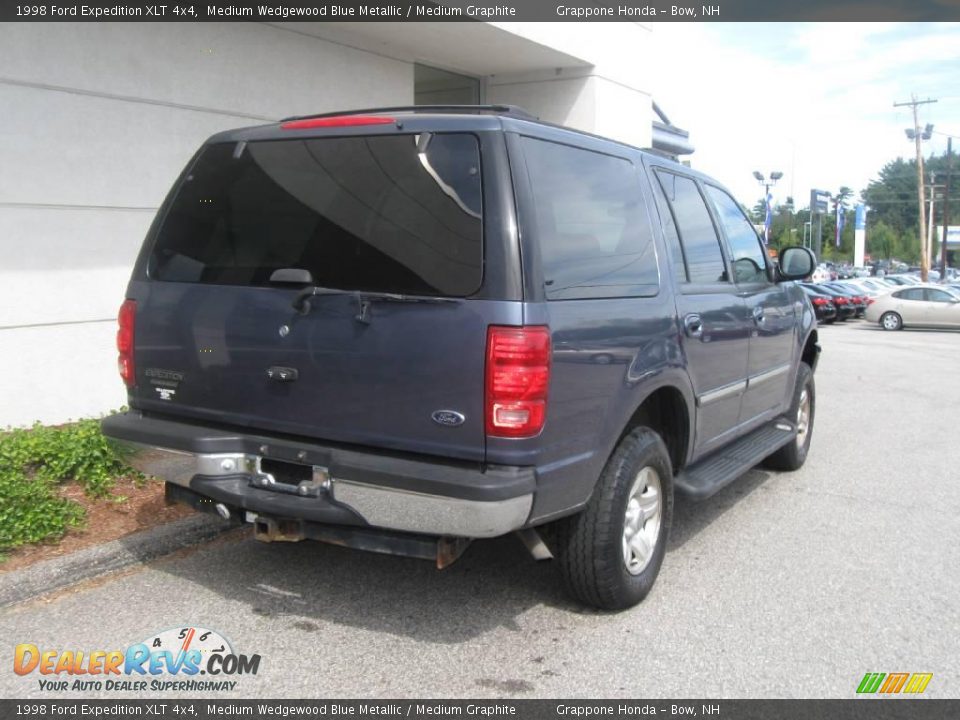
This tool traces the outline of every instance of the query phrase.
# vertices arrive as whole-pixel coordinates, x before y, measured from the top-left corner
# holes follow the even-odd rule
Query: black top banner
[[[960,21],[960,2],[955,0],[708,0],[704,3],[682,0],[635,2],[627,0],[479,0],[473,3],[453,2],[396,2],[392,0],[338,0],[334,2],[295,0],[227,0],[218,2],[111,0],[59,0],[55,2],[4,2],[0,8],[0,21],[77,21],[104,22],[155,21],[159,22],[242,21],[409,22],[459,21],[662,22],[692,21],[721,22],[804,21]]]

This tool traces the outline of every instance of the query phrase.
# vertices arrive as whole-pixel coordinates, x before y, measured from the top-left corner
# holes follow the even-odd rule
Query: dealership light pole
[[[765,191],[763,197],[767,215],[765,219],[765,235],[764,239],[765,243],[769,244],[772,224],[772,209],[770,205],[769,191],[771,187],[775,185],[777,181],[783,177],[783,173],[779,171],[770,171],[769,182],[763,174],[758,171],[754,171],[753,175],[759,184],[763,186]],[[766,221],[769,217],[769,223]]]

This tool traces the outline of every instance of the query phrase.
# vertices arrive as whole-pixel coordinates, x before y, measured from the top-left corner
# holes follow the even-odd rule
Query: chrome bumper
[[[144,473],[195,491],[201,490],[190,482],[196,477],[212,478],[245,475],[251,477],[250,492],[275,491],[301,496],[304,502],[330,500],[350,508],[370,526],[413,533],[472,538],[496,537],[521,528],[529,516],[533,501],[533,493],[496,501],[469,500],[373,485],[330,476],[326,467],[313,466],[313,479],[294,486],[277,483],[273,476],[262,470],[260,456],[240,453],[198,454],[150,446],[123,440],[112,440],[113,444],[131,466]]]

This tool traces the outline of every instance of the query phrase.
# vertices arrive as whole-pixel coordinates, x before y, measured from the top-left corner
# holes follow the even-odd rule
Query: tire
[[[601,474],[593,494],[586,507],[577,515],[558,521],[556,529],[556,555],[565,590],[575,599],[584,604],[604,610],[619,610],[631,607],[642,601],[652,589],[663,560],[673,512],[672,466],[667,448],[660,436],[650,428],[640,427],[634,429],[621,440]],[[633,544],[627,540],[631,537],[639,538]]]
[[[893,331],[900,330],[903,328],[902,317],[897,313],[892,311],[888,311],[881,316],[879,323],[883,329]]]
[[[771,469],[787,471],[797,470],[804,464],[810,445],[814,423],[816,404],[815,386],[813,373],[808,365],[801,363],[799,367],[794,395],[787,417],[798,426],[798,433],[795,439],[766,458],[764,465]]]

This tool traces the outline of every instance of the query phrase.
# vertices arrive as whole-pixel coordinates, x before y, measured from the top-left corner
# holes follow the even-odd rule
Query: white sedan
[[[954,328],[960,328],[960,293],[944,287],[926,284],[914,286],[902,287],[888,294],[873,299],[867,306],[865,316],[868,321],[877,322],[886,330],[898,330],[906,326]]]

